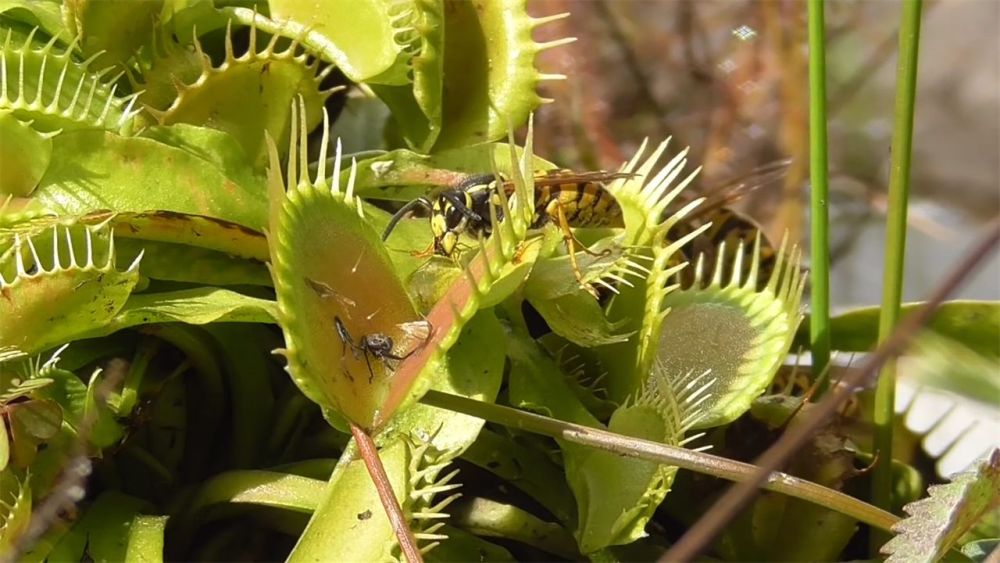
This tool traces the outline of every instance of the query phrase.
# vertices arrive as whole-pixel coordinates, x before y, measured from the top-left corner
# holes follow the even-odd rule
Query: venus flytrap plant
[[[179,4],[150,2],[117,11],[99,2],[9,2],[0,5],[0,249],[0,408],[8,453],[0,452],[0,553],[17,544],[32,503],[58,489],[67,453],[86,449],[102,476],[76,505],[81,516],[72,527],[43,535],[29,559],[110,560],[144,557],[231,559],[247,552],[266,559],[419,560],[423,551],[443,560],[510,559],[518,542],[547,556],[621,558],[661,545],[662,506],[686,498],[674,478],[677,466],[734,481],[751,475],[752,466],[689,450],[692,430],[728,423],[743,414],[787,354],[804,285],[797,254],[782,248],[776,273],[762,281],[762,243],[749,253],[722,246],[712,271],[682,263],[718,235],[684,191],[695,176],[683,174],[686,150],[658,166],[667,144],[636,154],[606,188],[621,208],[625,227],[572,230],[592,254],[576,252],[584,288],[575,277],[558,228],[536,226],[534,177],[556,166],[533,154],[531,125],[523,150],[509,135],[542,102],[538,85],[560,77],[534,67],[539,53],[573,39],[537,43],[531,33],[564,15],[530,17],[525,0],[364,0],[313,4],[296,0],[267,0],[250,9],[204,0]],[[425,219],[404,220],[385,245],[379,240],[394,205],[491,171],[510,181],[489,207],[489,238],[462,237],[457,261],[416,257],[433,237]],[[765,487],[820,504],[804,511],[790,502],[777,521],[809,528],[812,515],[848,521],[837,533],[853,534],[853,518],[886,529],[894,518],[833,490],[776,472]],[[342,76],[382,99],[376,118],[351,117],[359,126],[384,135],[383,151],[328,155],[332,115],[322,113]],[[456,473],[451,463],[462,458],[528,496],[481,503],[480,480]],[[34,355],[71,341],[60,363],[25,362],[21,350]],[[470,490],[460,519],[448,519],[459,480]],[[191,505],[161,501],[182,483],[196,489]],[[259,520],[248,506],[296,512]],[[268,353],[285,351],[290,379]],[[322,123],[318,155],[305,140]],[[511,428],[485,429],[479,415]],[[500,533],[511,553],[486,541]],[[249,520],[260,545],[244,541]],[[507,407],[503,403],[553,416],[556,421]],[[224,503],[226,519],[203,508]],[[13,364],[28,366],[8,385]],[[829,540],[814,554],[840,549]]]

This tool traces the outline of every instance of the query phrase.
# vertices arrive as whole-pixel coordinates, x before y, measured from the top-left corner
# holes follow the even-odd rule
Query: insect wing
[[[703,218],[707,215],[725,207],[763,187],[768,186],[784,178],[787,174],[792,162],[792,159],[783,159],[764,164],[745,174],[713,186],[704,191],[705,201],[688,216],[688,220]]]
[[[397,345],[400,355],[409,355],[427,343],[433,335],[433,328],[429,321],[422,320],[403,323],[398,324],[397,327],[402,335]]]

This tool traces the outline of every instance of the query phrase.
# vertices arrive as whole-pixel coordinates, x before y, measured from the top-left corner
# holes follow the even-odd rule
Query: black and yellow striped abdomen
[[[587,181],[585,182],[572,182],[537,186],[535,190],[535,219],[531,227],[537,228],[549,222],[559,222],[559,206],[569,225],[575,227],[621,226],[621,208],[601,182]]]

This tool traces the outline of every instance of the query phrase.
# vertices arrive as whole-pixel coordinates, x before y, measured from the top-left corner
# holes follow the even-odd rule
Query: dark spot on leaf
[[[487,468],[491,469],[495,469],[501,466],[500,462],[496,461],[491,461],[486,464]]]
[[[357,514],[357,519],[361,521],[364,521],[369,519],[372,515],[372,511],[370,510],[365,510],[365,511]]]

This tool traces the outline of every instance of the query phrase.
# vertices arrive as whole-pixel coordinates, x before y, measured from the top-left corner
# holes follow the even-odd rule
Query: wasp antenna
[[[424,197],[420,197],[407,203],[402,207],[392,216],[385,229],[381,238],[383,242],[387,240],[391,233],[399,222],[404,218],[410,214],[417,208],[423,208],[429,211],[432,207],[431,202]]]

